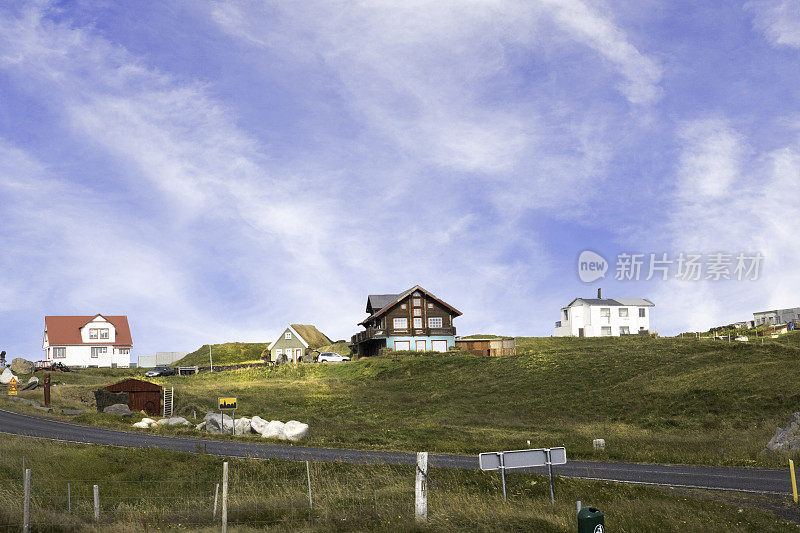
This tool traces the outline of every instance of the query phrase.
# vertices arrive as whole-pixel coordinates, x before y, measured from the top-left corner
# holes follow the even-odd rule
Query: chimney
[[[598,299],[602,299],[601,292],[601,288],[598,288],[597,291],[597,297]]]

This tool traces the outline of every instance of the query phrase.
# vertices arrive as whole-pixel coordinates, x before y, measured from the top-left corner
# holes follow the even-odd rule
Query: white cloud
[[[756,29],[762,32],[770,43],[776,46],[786,46],[800,49],[800,0],[755,0],[747,3],[746,7],[754,13],[754,25]]]

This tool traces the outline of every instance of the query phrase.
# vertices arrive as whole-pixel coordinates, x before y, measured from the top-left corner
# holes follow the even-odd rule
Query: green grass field
[[[556,504],[551,506],[546,478],[525,474],[508,475],[509,502],[503,502],[499,477],[496,473],[431,468],[430,475],[435,485],[429,486],[427,525],[417,525],[414,519],[414,466],[351,465],[339,463],[311,463],[313,510],[309,506],[305,463],[274,460],[229,459],[229,517],[230,531],[456,531],[508,531],[573,532],[576,528],[575,500],[603,509],[608,530],[618,532],[651,531],[776,531],[795,531],[798,527],[750,506],[751,501],[736,501],[736,506],[703,493],[694,498],[685,493],[638,486],[555,478]],[[60,443],[4,435],[0,457],[0,531],[19,531],[22,523],[22,460],[32,471],[31,531],[140,531],[167,529],[199,531],[219,531],[221,508],[213,519],[214,486],[221,481],[223,459],[211,456],[146,449],[129,449]],[[93,520],[93,485],[98,484],[100,497],[100,521]],[[67,484],[70,488],[70,503],[67,498]]]
[[[762,344],[669,338],[519,338],[517,356],[489,358],[468,355],[382,356],[341,364],[304,364],[239,370],[151,380],[175,387],[177,411],[184,416],[213,410],[218,395],[237,395],[240,407],[237,414],[285,421],[294,419],[309,423],[312,431],[305,444],[331,447],[465,453],[525,447],[529,439],[532,446],[566,446],[571,458],[694,464],[784,466],[787,457],[763,452],[777,425],[784,426],[792,412],[800,410],[800,393],[795,382],[800,369],[800,337],[795,334]],[[58,376],[69,384],[54,388],[53,402],[68,407],[93,404],[92,390],[136,371],[92,369]],[[115,425],[109,416],[85,415],[77,421]],[[592,438],[606,439],[606,452],[592,449]],[[40,390],[22,395],[41,397]]]

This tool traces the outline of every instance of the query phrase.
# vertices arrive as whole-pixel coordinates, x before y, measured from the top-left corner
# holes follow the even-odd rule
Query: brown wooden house
[[[351,347],[358,356],[376,356],[381,348],[387,347],[397,351],[409,350],[420,351],[446,351],[454,347],[456,330],[453,324],[453,319],[461,315],[460,311],[438,298],[418,285],[398,294],[380,294],[368,296],[366,310],[369,316],[359,324],[366,329],[351,338]]]
[[[148,382],[136,379],[127,379],[118,383],[106,387],[106,390],[113,392],[125,392],[129,394],[129,401],[128,406],[131,411],[144,411],[148,414],[154,416],[159,416],[161,413],[161,402],[163,395],[163,390],[161,386]]]

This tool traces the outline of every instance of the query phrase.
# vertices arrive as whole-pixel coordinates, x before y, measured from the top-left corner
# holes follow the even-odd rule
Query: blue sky
[[[44,314],[128,314],[137,353],[193,349],[207,342],[271,340],[288,323],[314,323],[333,338],[350,338],[363,316],[366,294],[398,292],[418,283],[462,310],[458,332],[550,335],[561,306],[602,286],[606,297],[647,297],[655,302],[654,328],[666,335],[746,319],[756,310],[800,305],[797,186],[800,178],[800,0],[713,3],[641,0],[414,1],[400,2],[3,2],[0,18],[0,349],[34,358],[40,353]],[[620,252],[763,253],[762,273],[757,281],[614,281],[613,262]],[[577,278],[577,256],[588,248],[612,262],[607,278],[586,285]]]

